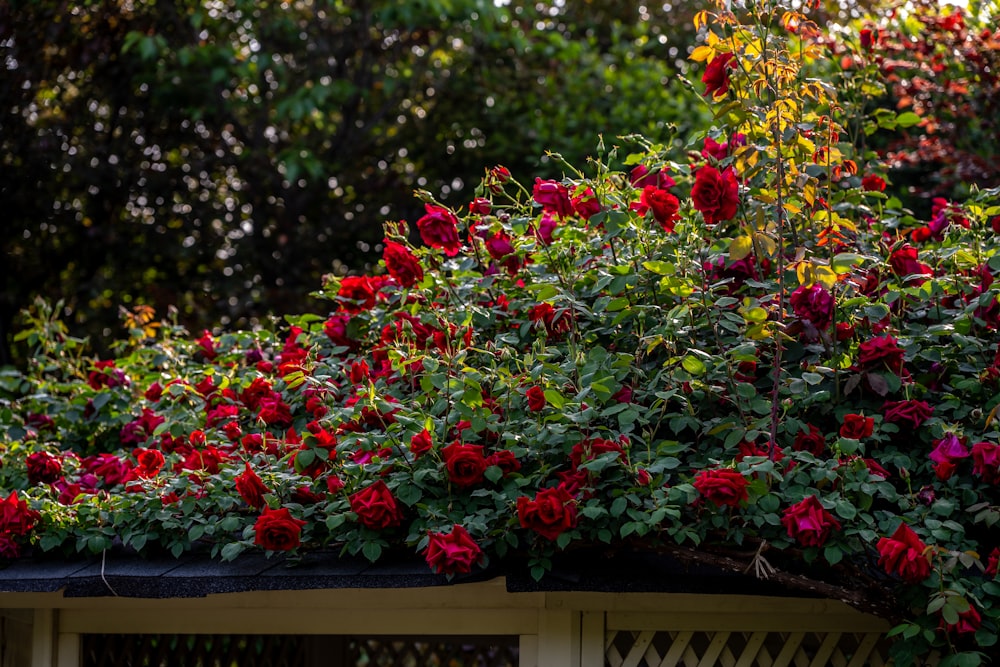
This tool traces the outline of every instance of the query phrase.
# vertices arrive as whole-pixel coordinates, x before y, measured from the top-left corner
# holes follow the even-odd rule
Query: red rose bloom
[[[558,487],[539,490],[534,500],[523,496],[518,498],[517,503],[518,518],[522,527],[533,530],[544,538],[550,540],[556,540],[559,535],[577,525],[577,514],[576,501],[561,483]]]
[[[716,98],[723,96],[728,92],[730,81],[728,70],[735,67],[735,63],[732,61],[734,54],[730,52],[717,54],[708,64],[701,80],[706,86],[704,96]]]
[[[332,343],[337,346],[343,346],[352,349],[356,346],[356,341],[351,338],[348,332],[348,327],[350,323],[351,319],[350,315],[343,313],[339,313],[331,316],[324,324],[324,332]]]
[[[244,501],[250,506],[256,508],[264,507],[264,496],[269,490],[247,462],[245,465],[245,471],[235,478],[235,482],[236,490]]]
[[[165,463],[165,459],[161,451],[154,449],[148,449],[138,448],[133,451],[137,463],[134,469],[136,475],[140,478],[147,479],[156,476],[163,467]]]
[[[349,499],[351,509],[357,516],[358,523],[365,527],[375,530],[380,530],[397,526],[402,522],[403,514],[396,500],[383,480],[379,480],[371,485],[351,495]]]
[[[890,266],[893,272],[897,277],[903,278],[913,275],[922,276],[934,274],[932,269],[927,265],[917,260],[918,254],[918,250],[908,244],[904,244],[890,254],[889,261]],[[919,277],[907,282],[909,283],[918,284],[923,282],[925,278]]]
[[[588,187],[584,192],[571,198],[571,204],[574,210],[579,216],[585,220],[589,220],[593,215],[600,212],[602,208],[592,189]]]
[[[696,172],[695,181],[691,193],[694,208],[702,213],[706,224],[711,225],[731,219],[737,214],[739,200],[739,185],[733,168],[727,168],[722,172],[711,166],[703,166]]]
[[[693,485],[703,497],[719,506],[737,507],[740,503],[748,500],[748,494],[747,490],[748,480],[737,470],[730,468],[702,470],[697,473]]]
[[[31,485],[44,484],[49,484],[54,482],[62,475],[62,464],[61,459],[47,452],[40,451],[33,453],[26,457],[25,464],[26,462],[28,480]]]
[[[896,339],[889,335],[884,335],[864,341],[859,346],[859,361],[863,370],[874,370],[887,369],[898,375],[902,375],[904,362],[904,352],[898,345]]]
[[[808,287],[800,286],[791,294],[790,303],[795,315],[802,319],[808,320],[820,331],[826,331],[832,323],[834,310],[834,297],[821,285],[817,283]]]
[[[984,482],[995,486],[1000,483],[1000,448],[996,444],[985,442],[977,442],[972,447],[971,455],[973,460],[973,470],[974,474],[981,476]]]
[[[958,621],[953,624],[945,622],[943,618],[941,620],[941,625],[949,632],[957,634],[973,634],[977,632],[981,626],[981,617],[975,606],[970,606],[967,610],[958,614]]]
[[[34,526],[40,516],[33,510],[28,509],[26,501],[18,498],[16,491],[12,491],[6,499],[0,501],[0,534],[6,534],[21,537],[25,536]]]
[[[341,309],[347,313],[359,313],[369,310],[374,307],[376,301],[377,285],[369,276],[347,276],[342,278],[337,295]]]
[[[450,533],[435,533],[428,531],[429,542],[423,552],[430,567],[439,574],[445,574],[449,575],[469,573],[474,565],[480,562],[483,557],[482,551],[463,526],[455,524]]]
[[[286,508],[275,509],[265,508],[262,515],[258,517],[254,527],[255,533],[255,544],[267,550],[276,551],[288,551],[299,546],[300,542],[301,529],[307,522],[293,518]]]
[[[818,457],[822,455],[826,447],[826,441],[822,432],[815,425],[808,425],[809,431],[805,432],[800,431],[797,435],[793,443],[793,449],[797,451],[808,451]]]
[[[430,433],[426,428],[412,437],[410,443],[410,450],[415,457],[419,457],[432,449],[433,441]]]
[[[486,458],[487,466],[498,466],[502,471],[504,476],[510,473],[520,470],[521,465],[514,454],[508,450],[501,450],[492,454]]]
[[[526,395],[529,411],[536,412],[543,410],[547,404],[543,389],[538,386],[532,386],[527,390]]]
[[[544,211],[555,214],[564,218],[572,214],[574,210],[567,187],[553,180],[543,180],[537,177],[533,189],[533,200],[542,206]]]
[[[650,185],[645,187],[641,194],[639,210],[644,214],[646,210],[652,210],[654,218],[666,232],[673,233],[676,222],[680,219],[678,198],[668,191]]]
[[[800,502],[787,508],[783,514],[781,521],[785,527],[790,538],[794,539],[801,545],[807,547],[820,547],[826,542],[832,530],[840,530],[841,526],[831,513],[824,508],[816,496],[812,495],[807,497]]]
[[[447,467],[450,481],[458,487],[463,488],[473,486],[482,482],[484,473],[487,465],[483,452],[483,447],[479,445],[467,445],[457,441],[441,450],[442,457]]]
[[[933,408],[927,402],[911,399],[902,401],[886,402],[883,406],[883,413],[885,422],[905,425],[914,430],[918,429],[933,413]]]
[[[470,213],[482,216],[489,215],[492,209],[492,202],[489,200],[482,197],[475,197],[469,204]]]
[[[839,432],[840,436],[846,438],[859,440],[866,437],[870,437],[873,432],[874,419],[856,414],[848,414],[844,416],[842,425]]]
[[[929,559],[925,554],[927,547],[912,530],[905,523],[901,523],[892,536],[881,538],[876,546],[880,555],[879,564],[890,574],[896,574],[909,583],[920,583],[930,576],[931,566]]]
[[[570,456],[574,469],[579,467],[582,464],[593,460],[606,453],[612,452],[620,454],[623,454],[623,448],[620,442],[602,438],[595,437],[584,440],[573,446]]]
[[[423,280],[424,273],[420,262],[407,247],[392,241],[386,241],[383,253],[383,258],[389,273],[402,287],[408,288]]]
[[[995,579],[1000,569],[1000,547],[995,547],[991,552],[988,559],[985,571],[986,575]]]
[[[457,229],[458,219],[452,212],[443,207],[431,204],[425,204],[426,214],[416,221],[423,242],[432,247],[440,249],[449,257],[458,254],[461,248],[461,243]]]
[[[873,174],[868,174],[863,177],[861,182],[862,188],[866,191],[874,191],[881,192],[886,189],[886,182],[880,177]]]

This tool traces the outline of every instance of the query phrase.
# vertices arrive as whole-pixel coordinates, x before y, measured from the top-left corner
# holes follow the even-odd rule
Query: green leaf
[[[899,127],[906,128],[911,127],[917,124],[922,120],[920,116],[913,112],[905,112],[896,116],[896,122]]]
[[[246,549],[245,544],[241,542],[234,542],[225,545],[222,549],[220,556],[223,561],[232,561],[241,553]]]
[[[692,355],[686,355],[682,361],[682,368],[692,375],[702,375],[706,370],[706,366],[700,359]]]
[[[373,541],[368,541],[363,545],[362,552],[365,557],[371,562],[376,562],[382,553],[382,546],[379,542]]]
[[[641,265],[647,270],[658,275],[674,275],[676,272],[676,267],[672,264],[668,262],[658,261],[646,261]]]
[[[551,406],[557,410],[561,410],[566,404],[566,400],[561,393],[554,389],[546,389],[543,393],[546,400]]]

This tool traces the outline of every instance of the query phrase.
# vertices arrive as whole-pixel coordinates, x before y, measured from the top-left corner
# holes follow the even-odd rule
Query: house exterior
[[[612,559],[583,570],[558,572],[538,584],[522,574],[487,572],[476,578],[449,581],[421,564],[403,562],[375,565],[311,553],[296,563],[254,556],[224,564],[200,558],[158,561],[104,557],[85,562],[17,562],[0,573],[0,609],[2,613],[0,667],[100,667],[114,665],[206,665],[337,667],[345,665],[456,665],[542,667],[706,666],[745,667],[884,665],[889,660],[885,635],[891,624],[833,599],[793,596],[784,588],[752,577],[678,567],[644,568],[634,559]]]

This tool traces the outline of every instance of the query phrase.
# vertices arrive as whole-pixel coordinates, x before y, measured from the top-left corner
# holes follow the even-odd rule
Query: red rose
[[[701,80],[706,86],[704,96],[717,98],[723,96],[728,92],[730,81],[728,70],[735,67],[735,63],[732,61],[734,54],[730,52],[717,54],[708,64]]]
[[[529,319],[536,324],[541,324],[544,328],[548,337],[555,339],[560,338],[571,330],[573,325],[573,314],[571,310],[565,309],[555,309],[549,302],[543,302],[533,307],[528,314]]]
[[[379,480],[371,485],[351,495],[349,499],[351,509],[357,516],[358,523],[365,527],[375,530],[379,530],[397,526],[402,522],[403,516],[401,509],[384,481]]]
[[[462,525],[455,524],[450,533],[435,533],[428,531],[429,542],[423,552],[430,567],[437,573],[451,575],[469,573],[474,565],[482,561],[483,555],[481,549]]]
[[[861,47],[866,51],[870,52],[878,42],[879,38],[879,32],[876,30],[865,28],[860,31],[859,35]]]
[[[747,491],[748,481],[738,470],[730,468],[702,470],[697,473],[693,485],[703,497],[719,506],[725,505],[736,508],[741,502],[749,500]]]
[[[133,451],[137,464],[134,470],[136,475],[140,478],[147,479],[156,476],[165,464],[165,460],[161,451],[154,449],[148,449],[138,448]]]
[[[881,177],[873,174],[868,174],[863,177],[861,182],[862,188],[866,191],[874,191],[881,192],[886,189],[886,183]]]
[[[356,346],[356,341],[351,338],[348,332],[348,327],[350,323],[351,319],[350,315],[345,313],[339,313],[331,316],[324,324],[324,332],[332,343],[337,346],[343,346],[352,349]]]
[[[890,254],[889,261],[890,266],[893,272],[897,277],[904,278],[908,276],[918,276],[918,277],[907,282],[918,285],[924,282],[924,277],[919,277],[933,274],[932,270],[929,266],[918,261],[918,250],[908,244],[904,244]]]
[[[424,273],[420,262],[407,247],[392,241],[386,241],[383,257],[388,272],[402,287],[408,288],[423,280]]]
[[[410,450],[416,458],[432,449],[433,441],[430,433],[426,428],[412,437],[410,443]]]
[[[984,482],[994,485],[1000,484],[1000,448],[995,444],[984,442],[978,442],[973,445],[971,453],[973,460],[973,472],[983,478]]]
[[[711,225],[731,219],[737,213],[739,201],[739,186],[735,173],[732,168],[727,168],[722,172],[711,166],[703,166],[696,172],[695,179],[691,194],[694,208],[702,213],[706,224]]]
[[[447,467],[450,481],[458,487],[463,488],[473,486],[482,482],[484,473],[487,466],[483,451],[483,447],[479,445],[467,445],[457,441],[441,450],[442,457]]]
[[[859,361],[863,369],[869,370],[876,369],[887,369],[898,375],[902,375],[904,362],[904,352],[898,345],[896,339],[889,335],[885,335],[864,341],[859,345]]]
[[[567,187],[553,180],[543,180],[537,177],[533,190],[533,200],[542,206],[544,211],[553,213],[563,218],[573,214],[573,207]]]
[[[375,282],[368,276],[345,276],[341,280],[337,295],[341,309],[348,313],[360,313],[371,309],[375,304],[377,291]]]
[[[912,430],[918,429],[933,413],[933,408],[927,402],[911,399],[902,401],[886,402],[883,407],[884,420],[889,423],[903,424],[908,426]]]
[[[808,451],[818,457],[822,455],[826,447],[826,441],[822,432],[816,426],[808,424],[809,432],[800,431],[796,436],[793,447],[796,451]]]
[[[451,211],[443,207],[427,203],[425,207],[426,213],[416,222],[423,242],[432,247],[440,249],[448,256],[455,256],[461,248],[461,243],[457,229],[458,219]]]
[[[826,331],[832,323],[834,310],[834,297],[821,285],[817,283],[808,287],[801,286],[794,290],[790,298],[790,303],[796,316],[809,321],[820,331]]]
[[[860,439],[872,436],[874,420],[875,419],[856,414],[848,414],[844,416],[842,425],[839,432],[840,436],[844,438],[860,440]]]
[[[958,634],[974,634],[981,628],[981,616],[975,607],[970,605],[967,610],[958,614],[958,621],[955,623],[948,623],[941,619],[941,625],[946,631]]]
[[[33,453],[26,457],[25,464],[26,462],[28,480],[31,485],[44,484],[49,484],[56,481],[62,475],[62,464],[61,459],[47,452],[40,451]]]
[[[647,209],[652,210],[654,218],[666,232],[673,233],[676,222],[680,219],[679,210],[679,200],[670,192],[651,185],[645,187],[641,194],[639,210],[644,214]]]
[[[245,471],[235,478],[235,482],[236,490],[244,501],[250,506],[256,508],[264,507],[264,496],[269,490],[247,462],[245,465]]]
[[[795,539],[800,545],[808,547],[820,547],[826,542],[832,530],[840,530],[841,526],[831,513],[826,510],[815,495],[811,495],[786,509],[781,520],[787,531],[789,537]]]
[[[492,203],[490,200],[480,197],[476,197],[469,204],[470,213],[482,216],[489,215],[492,209]]]
[[[630,183],[637,188],[644,188],[647,186],[654,186],[659,189],[667,189],[675,186],[676,182],[665,171],[659,170],[655,172],[650,172],[649,168],[644,165],[640,164],[632,169],[629,175]]]
[[[164,388],[157,382],[153,382],[144,393],[144,397],[151,402],[156,402],[160,400]]]
[[[503,185],[507,183],[511,178],[511,173],[505,166],[498,165],[488,170],[485,182],[486,187],[493,193],[499,193],[503,191]]]
[[[527,390],[526,395],[529,411],[536,412],[543,410],[547,404],[543,389],[538,386],[532,386]]]
[[[521,465],[514,454],[508,450],[501,450],[492,454],[486,458],[487,466],[498,466],[502,471],[504,476],[510,473],[520,470]]]
[[[287,508],[273,509],[265,508],[255,523],[255,544],[267,550],[276,551],[288,551],[299,546],[302,526],[307,522],[292,517]]]
[[[593,215],[600,212],[602,208],[592,189],[588,187],[584,192],[571,198],[571,203],[572,207],[577,214],[585,220],[589,220]]]
[[[1000,547],[995,547],[989,555],[985,571],[985,574],[992,578],[996,578],[997,574],[1000,569]]]
[[[16,491],[12,491],[6,499],[0,501],[0,534],[5,534],[21,537],[25,536],[34,526],[40,516],[33,510],[28,509],[26,501],[18,498]]]
[[[556,487],[540,490],[534,500],[522,496],[517,499],[517,508],[520,525],[524,528],[533,530],[546,539],[555,540],[565,531],[574,528],[577,524],[577,514],[576,501],[562,484]]]
[[[925,552],[927,547],[912,530],[905,523],[901,523],[892,536],[881,538],[877,544],[877,549],[880,555],[879,563],[887,573],[899,575],[904,581],[915,584],[923,581],[930,576],[931,564]]]

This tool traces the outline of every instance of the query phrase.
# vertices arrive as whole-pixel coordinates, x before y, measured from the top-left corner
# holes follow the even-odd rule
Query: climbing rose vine
[[[936,207],[931,220],[920,220],[894,197],[887,166],[863,139],[888,123],[863,123],[867,107],[836,97],[848,80],[879,89],[878,68],[854,68],[875,50],[874,33],[824,35],[805,15],[764,4],[746,15],[700,12],[695,19],[705,38],[691,55],[704,74],[689,100],[715,110],[717,126],[661,146],[636,136],[600,144],[586,172],[567,164],[565,179],[519,178],[501,165],[488,170],[472,201],[455,209],[420,192],[426,208],[412,229],[404,220],[386,223],[382,263],[372,275],[329,276],[315,295],[330,304],[325,312],[287,316],[285,326],[249,332],[188,332],[139,308],[125,315],[127,333],[113,358],[93,359],[43,302],[28,313],[21,339],[34,352],[27,370],[0,373],[3,465],[0,469],[0,558],[120,550],[153,554],[204,550],[228,560],[250,549],[295,554],[320,548],[377,559],[403,551],[449,577],[491,568],[524,568],[540,579],[568,551],[634,549],[756,573],[779,586],[805,586],[893,620],[897,665],[936,649],[972,665],[996,644],[999,617],[1000,406],[999,192],[986,189]],[[832,69],[831,42],[854,58],[847,69]]]

